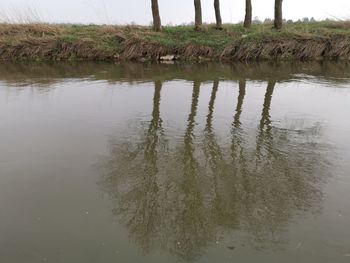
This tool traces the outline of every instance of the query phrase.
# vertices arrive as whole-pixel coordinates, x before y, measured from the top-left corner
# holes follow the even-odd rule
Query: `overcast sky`
[[[42,22],[87,23],[105,24],[109,23],[118,24],[128,24],[133,23],[149,25],[152,19],[150,7],[151,0],[0,0],[0,20],[33,20],[38,17]],[[350,0],[334,0],[330,1],[322,0],[284,0],[284,18],[296,20],[305,17],[314,17],[318,19],[330,18],[335,17],[343,19],[350,19]],[[189,23],[193,21],[193,0],[159,0],[162,21],[164,25],[169,24],[176,24]],[[221,0],[221,5],[223,21],[227,23],[242,21],[244,16],[244,8],[245,0]],[[274,0],[252,0],[253,6],[253,17],[257,16],[261,19],[272,18],[273,14]],[[204,22],[215,22],[215,17],[213,11],[213,0],[202,0],[203,16]]]

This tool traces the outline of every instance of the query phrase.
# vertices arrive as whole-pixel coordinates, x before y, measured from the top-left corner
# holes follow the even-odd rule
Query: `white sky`
[[[91,23],[102,24],[100,23],[126,24],[135,23],[149,25],[152,19],[150,7],[151,0],[0,0],[0,21],[9,21],[33,20],[37,16],[42,22],[87,23]],[[296,20],[305,17],[314,17],[318,19],[330,18],[335,17],[343,19],[350,19],[350,0],[284,0],[284,18]],[[162,22],[164,24],[176,24],[189,23],[193,21],[193,0],[159,0]],[[245,0],[221,0],[222,17],[224,22],[235,22],[242,21],[244,16],[244,8]],[[262,20],[268,17],[272,19],[273,15],[274,0],[252,0],[253,6],[253,17],[257,16]],[[203,16],[204,22],[214,22],[215,18],[213,8],[213,0],[202,0]]]

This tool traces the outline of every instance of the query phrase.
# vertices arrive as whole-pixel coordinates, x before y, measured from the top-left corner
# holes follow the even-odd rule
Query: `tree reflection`
[[[257,158],[260,159],[260,158],[264,153],[262,152],[264,149],[266,154],[271,154],[271,149],[268,147],[271,147],[272,142],[271,131],[272,125],[271,127],[270,111],[272,98],[276,83],[273,80],[268,82],[268,84],[265,95],[264,100],[263,108],[259,127],[259,131],[257,141]]]
[[[122,144],[112,145],[111,150],[113,157],[110,161],[106,163],[109,175],[104,182],[104,186],[111,190],[111,194],[116,198],[118,204],[113,211],[116,215],[123,215],[122,221],[125,222],[131,234],[131,238],[147,252],[154,246],[154,242],[158,237],[160,233],[161,208],[160,199],[158,194],[159,186],[159,172],[158,163],[160,152],[157,148],[167,145],[163,135],[162,120],[160,114],[160,107],[162,83],[156,80],[153,101],[152,119],[149,123],[148,128],[142,136],[140,141],[136,146],[129,142],[123,142]]]
[[[208,225],[208,219],[205,214],[206,208],[201,186],[203,170],[195,154],[196,149],[194,140],[195,140],[194,130],[200,90],[200,82],[194,80],[190,114],[188,115],[187,128],[184,137],[183,143],[179,143],[171,162],[175,161],[174,165],[180,169],[175,171],[174,178],[177,177],[175,182],[174,189],[175,193],[172,197],[174,203],[178,203],[177,207],[169,216],[176,219],[171,224],[174,230],[173,234],[177,243],[177,245],[174,250],[175,253],[186,259],[191,259],[198,255],[200,249],[206,245],[210,236]]]
[[[239,80],[239,93],[231,127],[231,138],[224,139],[224,145],[220,144],[213,125],[215,102],[219,88],[219,82],[216,78],[213,84],[204,131],[195,131],[201,81],[193,81],[193,87],[190,112],[187,119],[187,126],[181,139],[173,138],[167,140],[162,125],[160,107],[162,83],[156,80],[153,101],[153,109],[151,119],[138,138],[124,139],[117,137],[110,143],[110,155],[103,164],[104,174],[101,180],[101,185],[111,196],[114,203],[113,213],[129,231],[131,239],[147,253],[154,249],[161,249],[176,255],[186,261],[191,261],[202,254],[207,247],[214,243],[218,236],[224,233],[239,231],[245,236],[241,243],[247,242],[254,248],[274,247],[283,241],[283,234],[291,219],[297,214],[316,211],[321,203],[320,180],[327,174],[321,145],[316,139],[320,134],[321,128],[316,124],[314,129],[305,129],[301,132],[294,128],[280,128],[273,123],[270,114],[273,93],[276,82],[269,79],[262,109],[261,118],[256,130],[243,126],[241,120],[246,92],[246,83],[244,79]],[[251,138],[255,138],[255,148]]]

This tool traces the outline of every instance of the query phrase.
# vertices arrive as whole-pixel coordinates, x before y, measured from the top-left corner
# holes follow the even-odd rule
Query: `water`
[[[350,256],[350,66],[345,63],[315,63],[232,65],[209,64],[189,65],[96,64],[92,63],[70,64],[0,64],[0,262],[12,263],[27,262],[231,262],[350,262]]]

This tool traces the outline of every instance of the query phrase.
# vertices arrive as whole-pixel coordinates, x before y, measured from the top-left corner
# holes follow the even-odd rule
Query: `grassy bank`
[[[335,59],[350,60],[350,22],[333,22],[297,23],[286,24],[282,31],[274,31],[271,24],[254,25],[248,30],[239,25],[225,25],[223,30],[215,30],[213,26],[208,25],[199,32],[195,32],[191,26],[164,27],[160,33],[153,32],[149,27],[132,26],[60,25],[38,24],[0,24],[0,60],[12,61],[19,60],[157,60],[166,55],[176,55],[177,59],[184,60],[222,60],[229,61],[274,60],[306,60]]]

